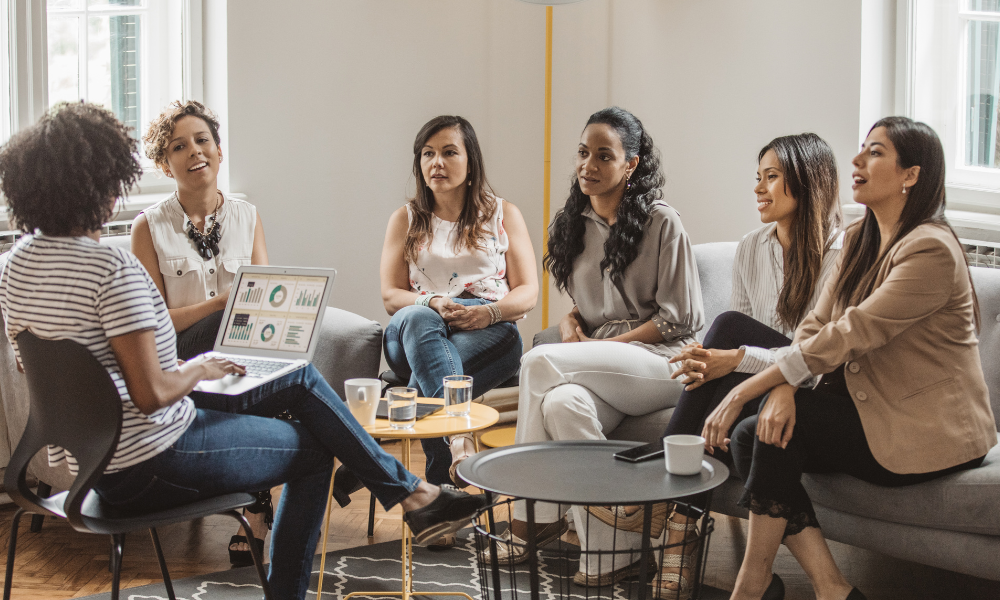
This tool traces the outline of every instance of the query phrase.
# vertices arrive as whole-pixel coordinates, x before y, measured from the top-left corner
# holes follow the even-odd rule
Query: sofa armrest
[[[561,343],[561,337],[558,325],[554,325],[535,334],[533,338],[532,348],[544,344],[552,344]]]
[[[380,324],[353,313],[332,307],[327,307],[320,331],[320,339],[313,363],[326,380],[340,396],[344,398],[344,380],[352,378],[377,378],[379,369],[382,349],[382,329]]]

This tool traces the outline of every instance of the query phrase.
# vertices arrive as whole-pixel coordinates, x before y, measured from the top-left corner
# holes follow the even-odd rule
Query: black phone
[[[614,454],[614,458],[620,460],[637,463],[662,457],[664,454],[664,449],[662,441],[661,442],[649,444],[628,449]]]

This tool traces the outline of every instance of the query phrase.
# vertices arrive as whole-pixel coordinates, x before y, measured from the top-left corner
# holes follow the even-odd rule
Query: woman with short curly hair
[[[574,299],[574,309],[559,322],[562,343],[538,346],[522,358],[516,443],[579,439],[602,439],[627,416],[642,416],[673,405],[683,386],[671,377],[674,367],[667,361],[689,343],[705,323],[695,257],[677,212],[661,199],[664,181],[657,149],[639,120],[627,111],[614,106],[591,115],[581,136],[569,199],[553,220],[544,264],[558,287]],[[629,575],[633,566],[606,561],[599,565],[582,564],[574,580],[581,585],[605,585]],[[566,530],[565,507],[538,505],[535,510],[539,544],[554,540]],[[577,529],[585,543],[603,545],[597,523],[591,527],[590,540],[584,531],[587,513],[576,512]],[[510,534],[524,540],[527,535],[525,508],[516,504]],[[512,545],[514,556],[501,558],[518,563],[528,558],[522,546]],[[618,544],[637,542],[638,534],[618,532]],[[608,527],[608,546],[614,532]]]

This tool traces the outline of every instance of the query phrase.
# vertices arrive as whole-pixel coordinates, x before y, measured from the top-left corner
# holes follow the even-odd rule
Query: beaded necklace
[[[222,202],[222,195],[217,191],[219,198],[213,214],[211,216],[212,223],[210,227],[207,226],[208,217],[206,220],[206,231],[203,233],[196,228],[189,216],[185,213],[187,235],[202,258],[207,261],[220,253],[218,244],[221,238],[221,229],[218,220],[218,215]]]

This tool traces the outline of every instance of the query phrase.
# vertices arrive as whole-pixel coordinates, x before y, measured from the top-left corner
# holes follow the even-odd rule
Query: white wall
[[[340,271],[331,304],[386,323],[376,276],[386,220],[412,189],[412,140],[420,125],[437,114],[458,113],[472,120],[482,143],[493,188],[520,207],[531,229],[536,253],[541,258],[544,8],[510,0],[384,0],[377,2],[306,0],[285,3],[239,0],[228,3],[228,148],[231,188],[257,204],[265,224],[272,263],[335,267]],[[857,144],[860,74],[861,0],[822,2],[791,0],[692,2],[688,0],[592,0],[554,8],[552,214],[565,200],[578,135],[589,114],[614,102],[641,117],[663,152],[668,201],[677,207],[695,242],[736,239],[757,224],[752,191],[757,150],[774,136],[812,130],[831,142],[845,172]],[[527,343],[541,325],[541,307],[519,325]],[[553,296],[552,324],[570,304]]]

